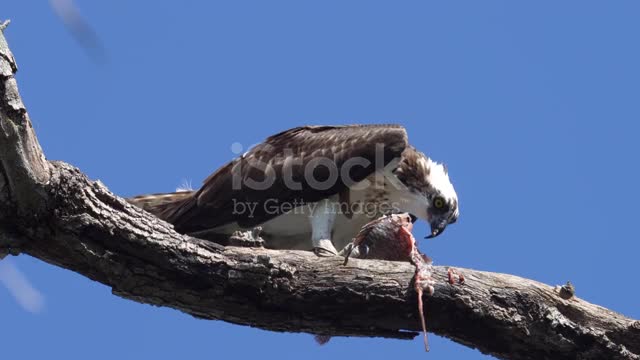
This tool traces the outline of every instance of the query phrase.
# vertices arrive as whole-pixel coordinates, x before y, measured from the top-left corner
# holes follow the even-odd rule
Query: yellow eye
[[[440,197],[436,197],[438,198],[435,198],[434,203],[435,208],[440,209],[444,207],[445,203],[444,199]]]

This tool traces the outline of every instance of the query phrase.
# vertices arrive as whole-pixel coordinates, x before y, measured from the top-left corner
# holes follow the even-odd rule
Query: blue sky
[[[460,199],[461,219],[436,240],[421,242],[420,248],[442,264],[515,274],[551,284],[575,283],[578,297],[639,319],[638,290],[634,278],[640,245],[637,227],[640,175],[637,162],[640,113],[640,49],[638,45],[640,3],[636,1],[508,1],[406,2],[360,1],[78,1],[79,8],[103,40],[108,55],[104,62],[95,62],[79,47],[45,1],[4,0],[0,17],[14,20],[6,34],[21,69],[16,77],[47,158],[68,161],[121,196],[172,190],[187,178],[196,186],[210,173],[233,156],[231,143],[251,145],[271,134],[300,124],[400,123],[406,126],[413,144],[433,158],[447,163]],[[340,358],[357,353],[362,359],[425,356],[420,338],[412,342],[379,339],[337,338],[320,348],[309,335],[275,333],[218,322],[198,320],[174,310],[135,303],[112,296],[108,287],[24,255],[9,259],[44,297],[41,312],[26,312],[4,287],[0,286],[0,334],[7,359],[107,359],[244,358],[262,356],[300,359]],[[485,355],[433,335],[430,358],[485,359]],[[415,234],[426,234],[425,223],[416,225]]]

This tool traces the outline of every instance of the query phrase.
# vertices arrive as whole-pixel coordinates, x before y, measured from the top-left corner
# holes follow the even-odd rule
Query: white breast
[[[419,217],[426,219],[426,199],[419,195],[414,194],[403,187],[394,185],[394,179],[388,179],[378,174],[374,174],[361,182],[353,186],[350,190],[348,203],[341,203],[338,195],[331,197],[333,208],[337,212],[331,237],[334,245],[338,251],[351,242],[362,226],[374,219],[393,211],[409,212]],[[312,233],[310,216],[318,203],[310,203],[295,208],[291,211],[267,221],[261,225],[263,238],[269,248],[312,250],[311,237]],[[238,230],[244,230],[234,223],[211,230],[216,233],[230,234]],[[344,212],[351,212],[350,217]]]

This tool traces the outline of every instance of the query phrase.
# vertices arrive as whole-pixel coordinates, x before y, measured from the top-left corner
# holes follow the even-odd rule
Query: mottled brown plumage
[[[304,174],[298,171],[319,158],[325,158],[332,161],[340,171],[347,160],[355,158],[367,159],[371,165],[364,167],[356,166],[351,169],[350,178],[357,182],[364,179],[375,171],[382,168],[394,159],[400,159],[408,143],[406,131],[401,125],[348,125],[346,126],[305,126],[295,128],[273,135],[241,156],[224,165],[205,180],[202,188],[185,197],[183,193],[172,198],[172,194],[160,194],[130,198],[130,202],[142,207],[174,225],[178,231],[188,233],[206,230],[234,222],[246,227],[255,226],[281,214],[260,212],[248,217],[246,213],[234,214],[232,210],[234,200],[243,202],[258,203],[257,209],[264,209],[260,205],[269,199],[276,198],[284,202],[297,200],[306,203],[315,202],[340,192],[354,184],[338,181],[330,188],[323,190],[316,189],[305,181]],[[235,173],[245,180],[263,181],[266,164],[274,171],[276,181],[266,191],[253,189],[247,186],[234,188],[233,179]],[[293,189],[282,181],[284,167],[292,162],[292,177],[294,181],[301,184],[300,189]],[[315,170],[318,180],[328,177],[324,167],[318,166]],[[380,146],[382,157],[376,165],[376,145]],[[159,195],[162,199],[155,200]]]
[[[349,125],[345,126],[306,126],[294,128],[271,136],[242,155],[222,166],[206,179],[198,191],[136,197],[128,200],[172,224],[177,231],[201,238],[208,238],[261,226],[267,247],[280,248],[314,249],[328,255],[338,254],[333,245],[345,246],[365,223],[381,215],[396,212],[410,212],[418,218],[429,221],[432,229],[431,236],[437,236],[458,217],[457,196],[443,165],[433,161],[409,145],[406,130],[400,125]],[[269,207],[270,202],[293,205],[293,207]],[[251,211],[237,211],[236,204],[251,207]],[[365,212],[363,205],[373,205],[374,212]],[[292,212],[292,208],[308,210],[305,214]],[[337,202],[345,212],[332,210]],[[433,206],[435,198],[444,206],[437,208]],[[353,204],[361,206],[359,212],[349,208]],[[325,186],[317,186],[325,181]]]

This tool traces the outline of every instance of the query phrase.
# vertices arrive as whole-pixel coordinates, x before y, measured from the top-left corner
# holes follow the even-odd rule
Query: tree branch
[[[0,178],[0,206],[15,206],[17,211],[24,214],[35,209],[41,210],[44,198],[41,192],[41,185],[47,182],[49,176],[47,164],[27,113],[18,91],[16,80],[13,75],[18,69],[14,58],[2,33],[9,23],[4,21],[0,27],[0,154],[0,171],[5,175]]]
[[[101,183],[91,181],[78,170],[64,163],[45,160],[18,92],[13,75],[18,68],[0,30],[0,217],[0,255],[25,253],[52,264],[74,271],[111,287],[116,295],[140,302],[174,308],[200,318],[219,320],[271,330],[347,336],[378,336],[411,339],[420,328],[417,312],[417,300],[412,284],[414,268],[408,263],[352,259],[346,267],[340,259],[318,258],[310,252],[269,250],[260,248],[225,247],[176,233],[171,226],[109,192]],[[560,296],[559,290],[538,282],[509,275],[464,269],[466,284],[453,287],[446,282],[446,268],[436,267],[434,275],[437,281],[434,296],[424,298],[429,330],[498,357],[513,359],[570,359],[578,358],[637,359],[640,352],[640,323],[609,310],[575,298],[567,300]]]

